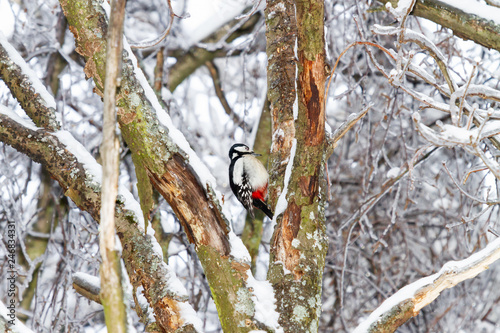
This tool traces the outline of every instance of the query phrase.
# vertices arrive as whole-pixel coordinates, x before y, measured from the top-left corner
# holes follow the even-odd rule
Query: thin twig
[[[345,53],[352,47],[360,45],[366,45],[373,46],[378,48],[387,54],[394,60],[396,61],[396,58],[392,55],[390,51],[379,45],[371,42],[360,41],[356,41],[348,45],[342,52],[337,59],[331,72],[327,87],[325,94],[325,96],[328,96],[328,94],[333,75],[337,67],[340,60]],[[326,97],[325,99],[325,103],[326,103],[327,99]],[[325,104],[325,109],[326,109],[326,105]]]
[[[175,17],[181,17],[174,13],[171,3],[171,0],[167,0],[167,4],[169,12],[170,20],[168,26],[160,36],[150,41],[142,42],[135,44],[137,43],[130,43],[130,47],[134,49],[146,49],[151,48],[157,45],[165,39],[169,34],[173,25],[173,21]]]
[[[490,227],[489,229],[488,227],[488,232],[492,233],[494,236],[499,237],[500,237],[500,234],[494,230]]]
[[[482,204],[484,204],[490,206],[496,205],[500,204],[500,201],[486,201],[476,197],[466,192],[460,185],[453,176],[450,171],[447,167],[446,162],[442,162],[443,166],[446,172],[449,176],[452,181],[459,190],[462,193],[467,197]]]
[[[360,119],[366,115],[373,105],[373,103],[368,104],[363,110],[356,114],[351,114],[344,123],[342,123],[332,135],[332,137],[328,140],[327,155],[325,156],[330,156],[333,152],[333,151],[338,145],[338,143],[343,137]]]
[[[372,196],[364,202],[358,210],[345,222],[341,225],[337,232],[339,233],[347,226],[359,220],[363,216],[368,213],[381,198],[409,172],[409,168],[407,165],[407,168],[394,178],[391,179],[384,183],[380,192]],[[420,158],[413,166],[413,168],[420,164],[436,151],[440,147],[435,147],[430,151]]]
[[[219,72],[216,66],[213,61],[208,61],[204,63],[208,69],[213,81],[216,94],[220,101],[222,106],[227,114],[228,114],[236,125],[245,128],[246,126],[245,122],[235,113],[234,113],[229,104],[226,98],[221,85]]]
[[[488,168],[486,167],[479,167],[481,168],[476,168],[472,170],[469,170],[464,178],[464,181],[463,179],[462,183],[464,186],[465,184],[472,173],[488,170]]]
[[[462,98],[460,101],[458,115],[457,123],[454,125],[459,125],[462,116],[463,110],[463,105],[465,101],[469,87],[473,77],[474,77],[474,73],[476,69],[476,66],[474,66],[471,74],[468,81]],[[471,115],[468,117],[473,117],[473,115]],[[453,118],[452,116],[452,120],[453,122]]]
[[[161,97],[161,90],[163,86],[163,75],[164,63],[165,47],[163,47],[158,50],[157,54],[157,58],[156,65],[154,71],[154,87],[153,87],[157,95],[157,96]]]

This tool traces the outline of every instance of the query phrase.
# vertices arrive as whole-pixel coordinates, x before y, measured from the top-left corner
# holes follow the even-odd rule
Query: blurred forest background
[[[450,126],[470,128],[498,118],[498,99],[487,94],[500,86],[500,51],[455,36],[452,30],[430,20],[410,15],[403,24],[416,33],[405,35],[414,42],[401,41],[393,30],[399,27],[394,15],[381,2],[361,0],[326,1],[325,8],[326,61],[330,70],[347,46],[356,41],[368,41],[393,51],[392,57],[374,46],[354,45],[340,58],[326,98],[326,122],[331,133],[351,115],[371,106],[367,113],[339,143],[328,160],[326,221],[329,245],[324,274],[320,332],[349,332],[384,300],[409,283],[438,271],[446,261],[463,259],[480,250],[500,233],[498,180],[493,168],[485,164],[485,158],[497,162],[500,152],[492,133],[469,147]],[[229,163],[227,152],[235,141],[254,145],[256,152],[266,155],[272,143],[267,95],[264,2],[178,0],[170,3],[163,0],[129,1],[126,8],[125,35],[132,46],[155,39],[170,27],[169,35],[157,45],[133,50],[142,68],[172,120],[216,178],[237,236],[243,233],[246,212],[230,192],[227,170]],[[8,221],[15,221],[17,228],[18,260],[18,317],[35,332],[105,332],[103,307],[78,294],[73,287],[73,273],[82,272],[97,276],[99,272],[98,224],[70,200],[43,167],[4,143],[0,143],[0,230],[5,230]],[[2,32],[54,95],[64,130],[69,131],[98,161],[102,127],[102,99],[93,92],[94,82],[85,78],[83,58],[75,51],[75,42],[57,0],[14,0],[1,2]],[[475,278],[443,292],[437,300],[400,328],[400,332],[500,332],[500,267],[497,263]],[[169,205],[159,196],[153,225],[167,260],[189,292],[189,301],[203,321],[205,332],[220,332],[219,319],[197,256]],[[254,269],[257,278],[266,279],[272,225],[265,220]],[[137,196],[136,177],[128,146],[122,143],[120,183]],[[445,109],[450,105],[451,88],[480,87],[478,92],[459,100],[465,118],[457,124]],[[0,300],[6,305],[6,242],[0,241]],[[2,81],[0,88],[1,104],[27,117]],[[134,325],[139,332],[145,330],[136,315]],[[474,112],[480,123],[466,117]],[[487,7],[482,0],[469,2]]]

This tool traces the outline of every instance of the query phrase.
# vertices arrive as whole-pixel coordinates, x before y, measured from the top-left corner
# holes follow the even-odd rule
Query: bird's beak
[[[258,154],[254,152],[253,151],[252,155],[257,156],[263,156],[260,154]]]

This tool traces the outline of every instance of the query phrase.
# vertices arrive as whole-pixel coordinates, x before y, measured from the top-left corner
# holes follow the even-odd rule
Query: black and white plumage
[[[229,173],[230,187],[237,198],[249,212],[252,218],[254,218],[253,206],[260,209],[272,220],[273,214],[266,202],[268,183],[268,174],[266,169],[262,163],[254,156],[260,156],[255,153],[245,144],[238,143],[233,145],[229,151],[229,157],[231,161],[229,168]]]

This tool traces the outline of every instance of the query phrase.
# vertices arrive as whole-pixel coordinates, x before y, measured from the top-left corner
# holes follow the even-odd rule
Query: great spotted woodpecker
[[[273,218],[273,213],[267,205],[265,201],[267,196],[268,182],[268,175],[267,171],[261,162],[255,156],[261,156],[255,153],[245,144],[238,143],[233,145],[229,151],[229,157],[231,161],[229,168],[230,187],[237,198],[247,210],[254,219],[253,207],[260,209],[271,219]]]

